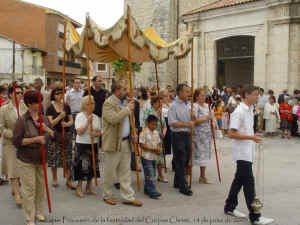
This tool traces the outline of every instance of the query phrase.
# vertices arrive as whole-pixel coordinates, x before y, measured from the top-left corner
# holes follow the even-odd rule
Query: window
[[[63,56],[63,51],[59,50],[58,50],[57,54],[59,58],[61,58],[62,60]]]
[[[60,23],[58,25],[58,32],[60,33],[64,33],[64,25]]]
[[[107,64],[101,63],[97,63],[97,72],[107,72]]]

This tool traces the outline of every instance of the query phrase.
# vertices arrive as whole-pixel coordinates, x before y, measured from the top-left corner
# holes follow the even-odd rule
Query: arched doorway
[[[221,39],[217,41],[217,78],[216,76],[217,86],[220,88],[224,86],[231,87],[243,86],[249,84],[253,84],[254,78],[254,60],[255,38],[252,36],[235,36],[233,37]]]

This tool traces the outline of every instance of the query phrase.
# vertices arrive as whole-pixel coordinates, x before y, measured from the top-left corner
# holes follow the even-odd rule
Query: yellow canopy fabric
[[[192,35],[188,34],[181,38],[171,43],[168,43],[161,39],[152,26],[148,28],[143,32],[139,27],[134,17],[131,16],[129,7],[127,11],[119,20],[116,24],[109,29],[105,30],[100,27],[88,16],[85,27],[88,26],[89,34],[88,32],[89,42],[88,40],[90,57],[92,60],[101,62],[108,63],[120,58],[128,59],[128,45],[131,45],[131,62],[145,62],[154,61],[158,63],[161,63],[169,59],[170,55],[174,55],[175,58],[180,58],[185,56],[189,52],[191,47]],[[80,55],[84,54],[85,37],[86,29],[84,29],[78,41],[71,47],[75,54]],[[74,40],[78,38],[71,30],[70,35],[70,40]],[[127,21],[130,20],[130,38],[128,38],[127,29],[128,31]]]
[[[168,43],[161,39],[159,35],[157,33],[152,26],[148,27],[144,32],[145,37],[146,37],[156,44],[158,46],[165,47],[169,45]]]

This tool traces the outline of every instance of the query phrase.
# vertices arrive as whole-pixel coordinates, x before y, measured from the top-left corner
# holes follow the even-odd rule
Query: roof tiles
[[[199,8],[189,11],[183,14],[185,15],[189,15],[194,14],[211,10],[221,8],[229,7],[237,5],[245,4],[250,2],[259,1],[261,0],[218,0],[218,1],[211,3],[207,5],[205,5]]]

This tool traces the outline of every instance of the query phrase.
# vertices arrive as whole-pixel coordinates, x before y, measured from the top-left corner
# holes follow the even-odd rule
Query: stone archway
[[[251,36],[234,36],[230,37],[221,39],[216,42],[217,48],[217,67],[216,82],[218,87],[228,86],[232,87],[236,87],[242,85],[252,85],[254,82],[254,57],[255,41],[255,37]]]

